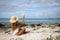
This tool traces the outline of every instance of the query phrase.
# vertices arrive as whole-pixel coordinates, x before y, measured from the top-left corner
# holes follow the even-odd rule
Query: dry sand
[[[60,32],[57,31],[60,31],[60,27],[55,27],[54,29],[48,28],[40,28],[36,30],[32,30],[35,28],[26,28],[26,31],[30,31],[30,33],[24,34],[20,36],[18,36],[6,33],[0,33],[0,40],[46,40],[46,38],[52,36],[55,40],[56,36],[60,36]],[[59,38],[59,40],[60,40],[60,39]]]

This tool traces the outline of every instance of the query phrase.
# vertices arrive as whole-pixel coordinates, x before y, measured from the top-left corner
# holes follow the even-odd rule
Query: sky
[[[25,14],[25,17],[28,18],[60,18],[60,0],[0,0],[0,18],[10,18],[12,16],[19,16],[17,17],[22,18],[22,14]]]

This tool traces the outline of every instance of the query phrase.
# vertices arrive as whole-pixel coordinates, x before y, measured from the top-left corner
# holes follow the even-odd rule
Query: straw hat
[[[18,21],[18,17],[16,16],[12,16],[10,19],[10,23],[14,23]]]

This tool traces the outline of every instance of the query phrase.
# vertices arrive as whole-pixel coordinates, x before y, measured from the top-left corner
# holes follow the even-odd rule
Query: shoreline
[[[56,26],[60,25],[60,23],[30,23],[32,24],[25,23],[25,26],[30,26],[35,25],[39,26],[44,25],[58,25]],[[8,23],[3,24],[5,23],[0,23],[0,27],[2,24],[2,26],[6,26],[7,27],[8,26],[9,28],[11,24],[9,22],[7,26],[6,24]]]

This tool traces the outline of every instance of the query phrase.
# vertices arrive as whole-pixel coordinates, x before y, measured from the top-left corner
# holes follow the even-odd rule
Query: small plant
[[[46,40],[53,40],[53,38],[51,34],[50,37],[47,37]]]
[[[56,40],[60,40],[60,35],[58,36],[56,36]]]
[[[45,39],[47,40],[56,40],[51,34],[50,36]]]
[[[54,38],[51,34],[50,37],[47,37],[46,40],[60,40],[60,35],[59,35]]]

